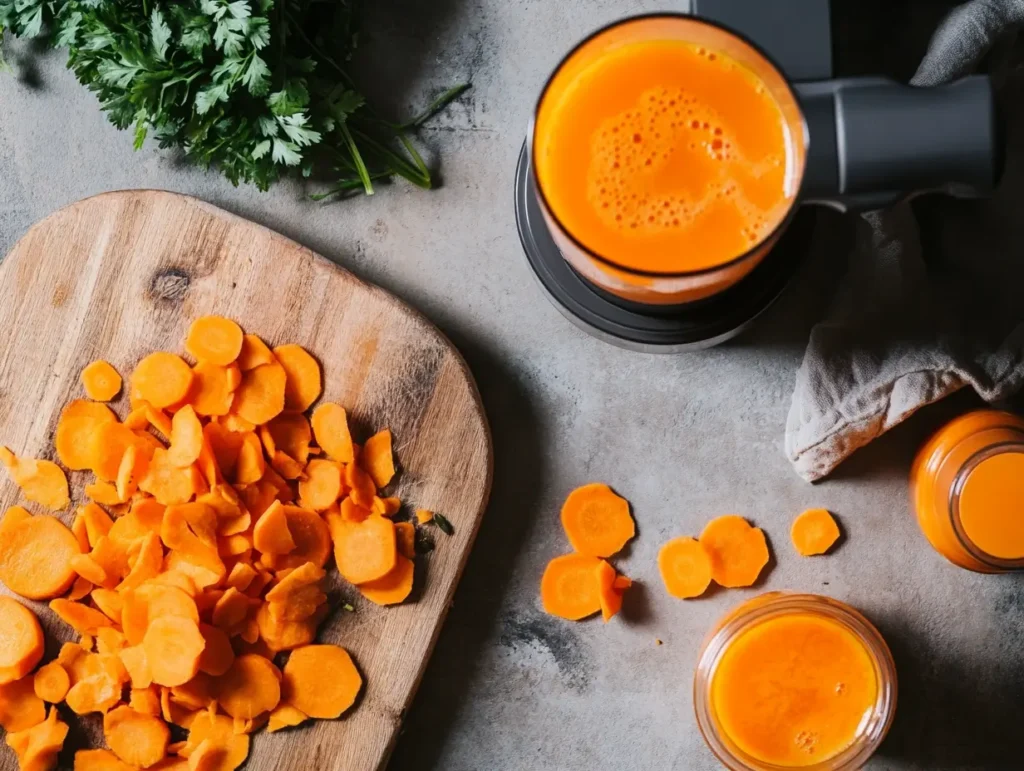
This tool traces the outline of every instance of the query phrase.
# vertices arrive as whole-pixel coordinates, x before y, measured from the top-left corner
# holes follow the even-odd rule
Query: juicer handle
[[[978,197],[990,194],[998,181],[1002,164],[1002,137],[998,127],[992,86],[989,77],[977,74],[943,86],[924,88],[907,86],[885,78],[859,78],[800,83],[795,86],[808,128],[809,142],[801,200],[826,204],[843,209],[866,210],[887,205],[916,192],[941,190],[964,197]]]

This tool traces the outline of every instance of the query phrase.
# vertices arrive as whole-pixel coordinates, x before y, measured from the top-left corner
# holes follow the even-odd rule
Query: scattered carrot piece
[[[62,748],[68,732],[68,726],[58,719],[57,709],[51,707],[46,720],[25,730],[8,733],[5,741],[17,755],[19,767],[25,771],[45,771],[55,766],[58,754]]]
[[[303,347],[293,344],[288,344],[274,348],[273,353],[287,374],[286,403],[285,407],[290,411],[303,412],[318,398],[321,392],[321,376],[319,363]]]
[[[0,522],[0,579],[12,591],[29,599],[40,600],[53,598],[65,593],[75,580],[76,574],[70,565],[71,558],[80,552],[79,542],[75,535],[55,517],[39,515],[33,516],[19,507],[11,507]]]
[[[203,444],[203,431],[202,426],[192,406],[187,405],[174,414],[172,421],[171,443],[168,453],[168,461],[179,468],[185,468],[190,466],[198,460]]]
[[[541,597],[544,609],[547,613],[570,620],[579,620],[601,611],[601,597],[600,572],[603,561],[595,557],[581,554],[567,554],[552,559],[547,566],[541,580]]]
[[[598,557],[609,557],[620,551],[635,534],[635,524],[630,514],[628,502],[613,492],[607,485],[597,483],[583,486],[570,493],[562,507],[561,516],[562,525],[573,548],[579,554]]]
[[[394,524],[390,520],[373,514],[361,523],[355,523],[336,519],[331,534],[334,544],[335,558],[339,573],[350,582],[357,585],[381,578],[389,573],[395,566],[398,556]]]
[[[390,430],[384,429],[376,434],[366,441],[360,461],[363,466],[370,475],[378,489],[382,488],[388,485],[394,476],[395,470],[392,446],[392,436]]]
[[[51,601],[49,606],[59,618],[81,634],[94,634],[96,630],[102,627],[111,625],[113,622],[104,614],[83,604],[60,598]]]
[[[155,408],[162,409],[182,401],[187,395],[193,379],[193,372],[186,362],[174,354],[163,352],[155,352],[142,359],[136,367],[131,377],[131,390]]]
[[[379,605],[390,605],[403,602],[409,595],[412,589],[414,576],[414,561],[400,554],[396,558],[396,564],[389,573],[378,579],[360,584],[358,588],[361,594],[367,599]]]
[[[26,730],[44,721],[46,717],[46,706],[43,699],[37,692],[33,676],[26,676],[18,680],[0,685],[0,723],[7,732],[17,732]]]
[[[712,520],[706,525],[699,538],[700,544],[710,559],[713,579],[720,585],[727,588],[752,586],[769,559],[769,553],[763,530],[753,527],[744,519],[736,515],[725,515]]]
[[[0,447],[0,460],[6,468],[11,478],[21,489],[23,494],[28,500],[54,511],[65,509],[70,501],[67,479],[62,469],[51,461],[34,459],[20,458],[5,447]]]
[[[300,500],[305,507],[318,511],[322,511],[330,507],[340,496],[342,489],[342,469],[339,462],[323,459],[312,459],[305,468],[305,479],[300,480],[298,487]]]
[[[840,536],[839,525],[827,509],[810,509],[802,513],[795,518],[791,528],[791,539],[795,549],[802,556],[813,556],[825,554],[833,546]]]
[[[121,760],[131,765],[146,768],[155,764],[165,757],[170,734],[167,724],[160,718],[136,711],[129,706],[120,706],[110,711],[104,716],[103,725],[104,738],[111,749]]]
[[[243,338],[242,347],[237,362],[242,372],[246,372],[260,366],[275,362],[276,360],[270,348],[257,336],[253,334],[245,334]]]
[[[237,365],[220,366],[210,362],[201,360],[193,369],[193,382],[189,397],[191,403],[196,413],[205,416],[224,416],[229,413],[232,405],[234,393],[240,383],[241,373]]]
[[[185,343],[186,351],[198,360],[225,367],[234,362],[240,355],[243,344],[243,332],[236,322],[220,316],[203,316],[192,321]]]
[[[432,511],[420,509],[414,513],[419,524],[429,524],[433,519],[434,515]]]
[[[102,360],[97,360],[86,366],[81,373],[81,381],[88,397],[93,400],[100,402],[106,402],[111,400],[117,395],[121,388],[122,380],[115,368],[107,362]]]
[[[295,549],[296,545],[288,525],[288,518],[283,504],[276,500],[264,513],[254,527],[253,536],[255,548],[261,552],[274,555],[279,554],[286,554]]]
[[[615,588],[615,583],[617,576],[615,569],[608,563],[602,560],[599,569],[599,576],[600,602],[603,621],[606,623],[621,610],[624,591]]]
[[[268,732],[272,733],[286,728],[298,726],[310,718],[305,713],[293,706],[286,704],[281,704],[270,713],[267,728]]]
[[[339,405],[332,403],[323,403],[314,410],[311,420],[312,428],[317,444],[333,459],[346,464],[354,462],[354,450],[345,409]]]
[[[226,673],[217,680],[216,693],[218,704],[227,714],[234,718],[251,719],[266,711],[273,710],[279,703],[281,696],[281,684],[280,673],[269,659],[253,654],[246,654],[236,658]],[[321,672],[322,677],[330,675],[326,672]]]
[[[399,522],[395,523],[397,546],[399,554],[411,560],[415,558],[415,526],[409,522]]]
[[[689,537],[679,537],[669,541],[659,550],[658,561],[659,571],[667,591],[671,596],[684,599],[697,597],[704,593],[712,580],[712,561],[701,542]]]
[[[233,721],[231,717],[203,711],[192,720],[187,743],[179,752],[181,756],[190,759],[189,769],[193,768],[192,758],[206,742],[208,747],[218,748],[219,761],[215,767],[218,771],[226,771],[238,768],[245,760],[249,753],[250,739],[247,734],[236,734],[233,729]]]
[[[310,645],[293,650],[283,671],[284,702],[311,717],[329,719],[337,718],[352,706],[362,686],[362,678],[351,657],[345,649],[334,645]]]
[[[276,450],[280,450],[301,464],[305,464],[308,459],[312,437],[312,432],[309,420],[302,413],[286,412],[278,416],[261,428],[261,436],[266,447],[268,456],[272,457],[276,454]]]
[[[165,616],[153,620],[149,623],[142,644],[155,683],[170,687],[187,683],[197,672],[200,657],[205,647],[205,641],[196,622],[189,618]]]
[[[244,373],[240,384],[235,392],[232,411],[251,423],[257,425],[261,425],[270,421],[284,410],[287,375],[284,368],[277,362],[262,365]]]

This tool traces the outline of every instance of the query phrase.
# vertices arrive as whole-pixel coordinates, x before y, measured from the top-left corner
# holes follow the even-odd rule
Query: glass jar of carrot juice
[[[694,681],[694,702],[698,724],[707,744],[725,767],[734,771],[777,771],[797,768],[818,771],[842,771],[860,768],[880,745],[894,717],[897,687],[895,667],[887,645],[875,627],[856,610],[839,601],[818,595],[772,592],[748,600],[725,615],[709,633],[701,649]]]
[[[954,564],[975,571],[993,573],[1024,569],[1024,419],[1006,412],[983,409],[957,418],[938,431],[920,450],[913,463],[910,480],[912,502],[920,527],[933,547]]]

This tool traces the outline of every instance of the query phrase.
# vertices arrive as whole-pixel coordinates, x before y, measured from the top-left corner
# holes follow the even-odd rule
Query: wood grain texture
[[[279,234],[192,198],[160,191],[128,191],[103,194],[60,210],[30,229],[0,265],[0,442],[20,454],[54,459],[53,436],[62,405],[83,395],[78,374],[91,359],[106,358],[127,378],[140,357],[154,350],[181,352],[190,320],[209,312],[228,316],[272,344],[300,343],[321,360],[325,398],[349,408],[357,441],[383,426],[392,428],[401,469],[394,493],[410,504],[444,513],[455,526],[452,538],[428,527],[437,547],[420,561],[412,602],[387,609],[373,606],[336,578],[331,600],[352,602],[357,612],[336,611],[323,625],[320,640],[342,644],[353,654],[367,683],[355,709],[341,721],[315,721],[297,730],[255,737],[247,769],[274,771],[299,768],[362,771],[384,766],[432,649],[478,527],[489,492],[492,467],[490,437],[476,387],[460,355],[436,328],[401,302]],[[60,767],[71,768],[73,748],[97,745],[98,719],[75,720]],[[43,604],[27,602],[37,611],[48,635],[48,659],[71,632]],[[0,508],[21,502],[14,484],[1,481]],[[79,500],[90,473],[70,474],[73,500]],[[0,771],[17,768],[13,753],[0,749]],[[122,417],[127,413],[125,396],[114,405]],[[70,525],[71,510],[60,516]]]

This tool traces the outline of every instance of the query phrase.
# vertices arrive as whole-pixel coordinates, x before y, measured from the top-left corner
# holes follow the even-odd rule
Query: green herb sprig
[[[373,195],[375,182],[399,176],[424,189],[434,185],[431,173],[409,136],[470,87],[464,83],[444,92],[421,114],[400,124],[383,120],[368,107],[345,67],[358,42],[358,0],[23,0],[0,0],[0,37],[5,29],[20,38],[45,37],[52,46],[68,48],[68,68],[96,95],[112,123],[120,129],[133,129],[136,150],[152,135],[161,148],[180,148],[196,165],[218,169],[234,184],[249,182],[264,190],[286,175],[330,179],[328,189],[311,197],[317,200],[360,192]]]

